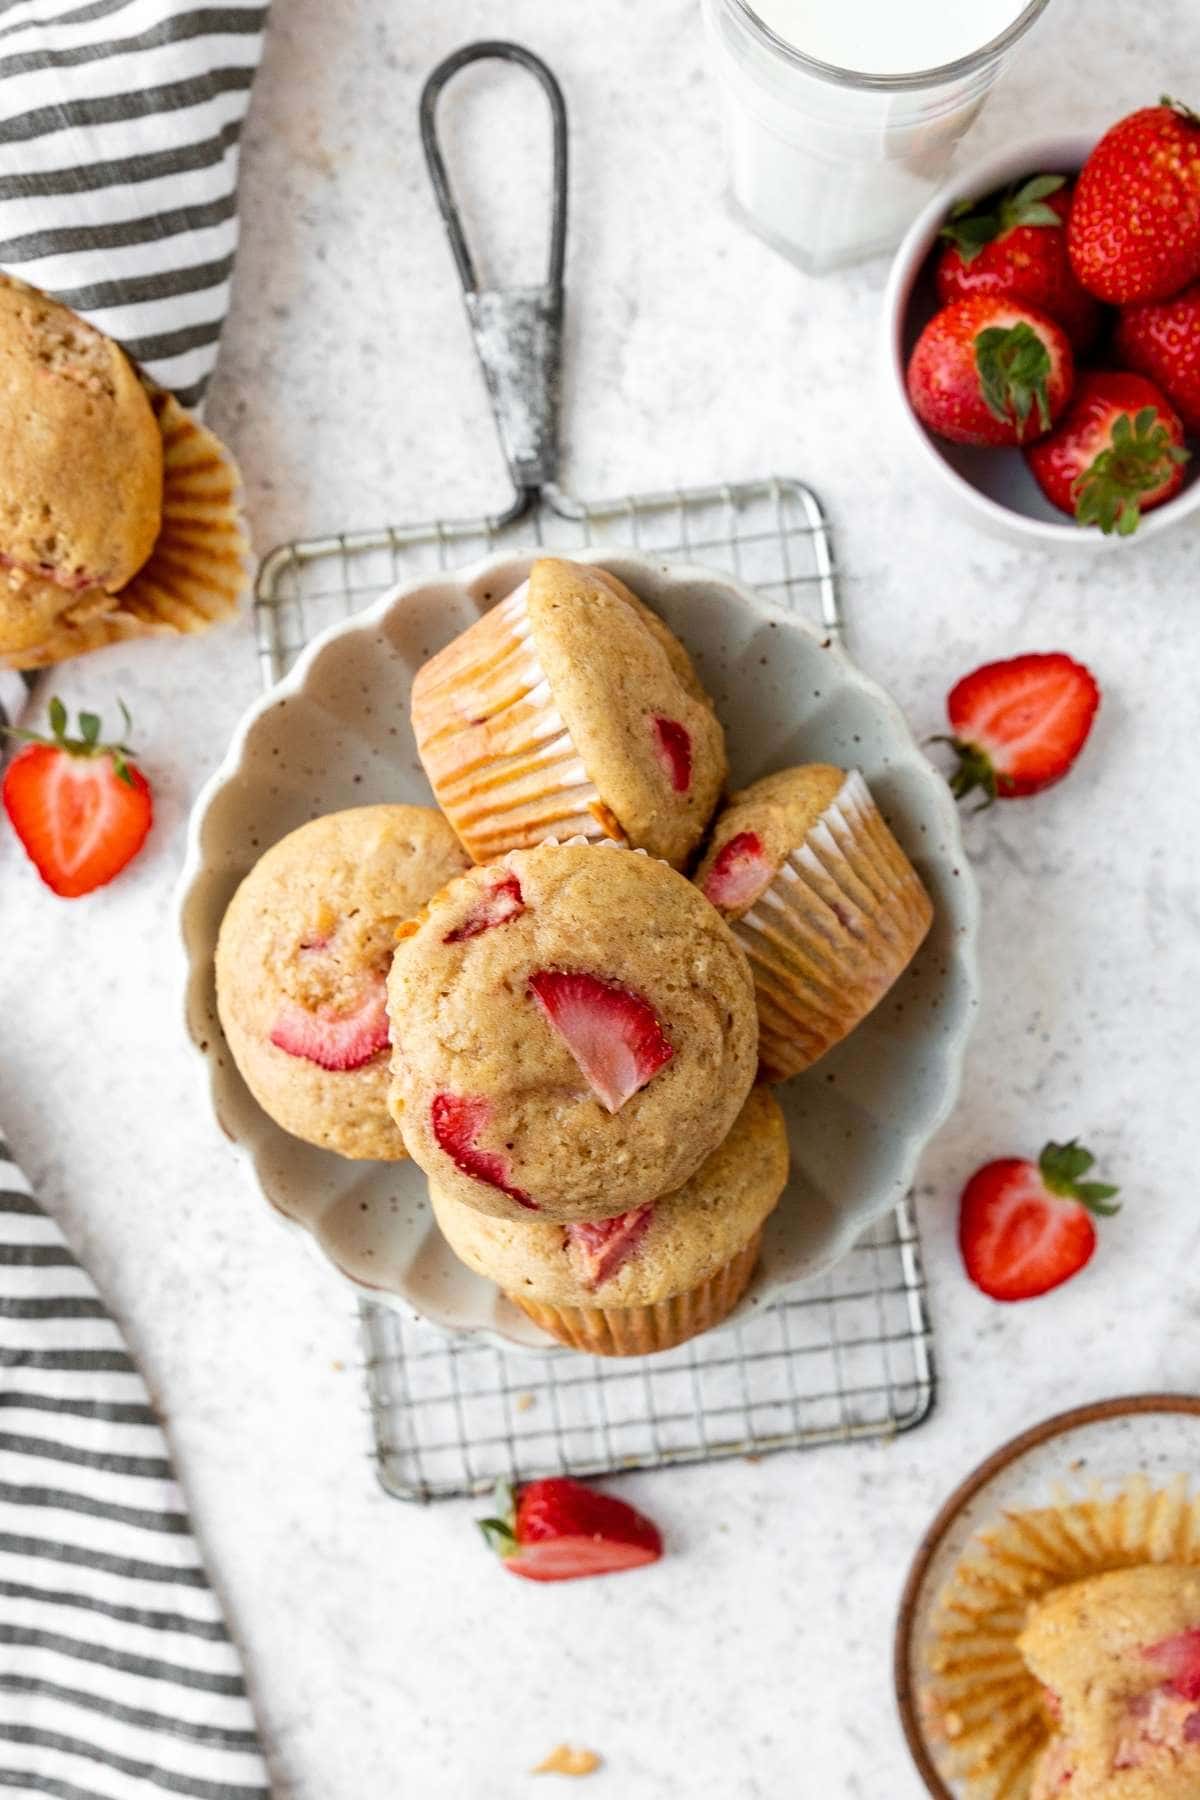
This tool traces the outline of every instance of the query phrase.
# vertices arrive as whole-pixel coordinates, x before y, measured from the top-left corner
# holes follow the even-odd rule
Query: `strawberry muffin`
[[[1017,1648],[1043,1687],[1054,1728],[1034,1773],[1030,1800],[1054,1800],[1067,1793],[1071,1800],[1195,1800],[1200,1793],[1200,1570],[1159,1564],[1101,1574],[1054,1591],[1032,1608]]]
[[[442,884],[467,867],[467,859],[444,818],[430,809],[405,805],[376,805],[329,814],[295,830],[265,853],[240,885],[223,919],[216,955],[217,998],[221,1022],[237,1067],[259,1104],[281,1127],[304,1140],[353,1159],[401,1160],[406,1152],[387,1108],[389,1038],[384,984],[398,930]]]
[[[563,1343],[599,1355],[637,1355],[668,1349],[721,1322],[741,1298],[755,1266],[764,1223],[787,1182],[788,1150],[783,1114],[767,1088],[753,1088],[729,1135],[680,1189],[611,1219],[570,1224],[491,1218],[430,1185],[434,1214],[452,1249],[469,1268],[495,1282],[528,1316]]]
[[[147,561],[160,530],[163,489],[163,443],[151,404],[136,373],[118,346],[64,307],[23,286],[0,282],[0,651],[18,653],[43,641],[58,627],[116,607],[116,595]]]
[[[593,1220],[627,1212],[681,1186],[728,1133],[753,1082],[758,1052],[753,986],[744,956],[726,925],[691,884],[660,861],[612,845],[574,844],[519,851],[449,883],[399,943],[388,984],[393,1050],[392,1108],[410,1153],[444,1194],[480,1211],[508,1219]]]
[[[723,731],[680,642],[615,576],[580,564],[545,557],[534,564],[527,581],[423,666],[413,683],[412,716],[417,745],[436,798],[474,859],[480,862],[556,837],[613,838],[682,868],[697,847],[725,783],[727,768]]]
[[[771,774],[735,795],[719,816],[695,879],[699,888],[731,926],[748,957],[755,980],[763,1071],[768,1079],[781,1080],[808,1067],[859,1024],[907,967],[930,927],[933,908],[925,889],[881,816],[860,773],[825,765],[808,765]]]

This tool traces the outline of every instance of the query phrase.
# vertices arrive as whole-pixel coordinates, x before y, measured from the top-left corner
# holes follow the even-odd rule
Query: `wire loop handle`
[[[507,41],[483,41],[464,46],[443,60],[427,78],[420,100],[420,133],[429,174],[457,267],[476,350],[485,377],[499,438],[517,494],[506,519],[519,518],[545,489],[553,490],[558,471],[558,421],[561,375],[568,153],[566,108],[562,90],[546,63],[524,47]],[[552,209],[548,270],[543,285],[505,288],[481,287],[437,134],[436,109],[442,91],[453,76],[469,64],[486,60],[506,61],[527,69],[541,85],[550,106],[553,138]]]

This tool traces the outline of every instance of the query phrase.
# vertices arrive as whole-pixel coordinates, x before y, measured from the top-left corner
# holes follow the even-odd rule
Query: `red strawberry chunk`
[[[1161,1668],[1172,1691],[1182,1699],[1189,1702],[1200,1702],[1200,1627],[1162,1641],[1143,1650],[1143,1656]]]
[[[1091,672],[1061,652],[1026,654],[980,667],[958,682],[948,697],[947,708],[955,742],[964,760],[951,785],[959,798],[978,785],[1003,798],[1035,793],[1064,777],[1086,743],[1101,696]]]
[[[479,1149],[475,1141],[486,1126],[492,1108],[486,1098],[440,1093],[434,1096],[430,1110],[431,1124],[436,1142],[464,1174],[498,1189],[520,1205],[530,1210],[539,1210],[536,1202],[525,1192],[510,1183],[508,1161],[500,1154]]]
[[[388,1047],[389,1041],[385,982],[380,976],[357,1007],[348,1013],[337,1013],[327,1007],[312,1011],[290,1000],[284,1002],[270,1034],[271,1043],[293,1056],[307,1060],[329,1071],[346,1072],[365,1066]]]
[[[752,831],[744,831],[735,835],[722,847],[703,883],[703,892],[713,905],[726,910],[734,910],[748,906],[757,898],[771,878],[771,868],[760,837]]]
[[[690,789],[692,777],[692,755],[690,735],[682,724],[668,717],[653,716],[651,722],[655,734],[657,754],[676,792],[685,794]]]
[[[626,1503],[610,1495],[601,1494],[569,1478],[562,1477],[533,1482],[521,1491],[515,1514],[515,1549],[503,1559],[509,1571],[542,1582],[615,1572],[650,1563],[662,1556],[662,1537],[654,1524]]]
[[[652,1078],[675,1054],[655,1012],[646,1000],[618,983],[584,972],[548,970],[533,973],[528,984],[532,995],[546,1017],[565,1042],[602,1105],[613,1115]]]
[[[649,1228],[654,1212],[654,1203],[649,1203],[618,1216],[601,1221],[576,1223],[566,1226],[566,1239],[574,1258],[581,1269],[585,1286],[593,1290],[614,1276],[634,1253]]]
[[[511,873],[482,891],[476,905],[463,922],[445,935],[443,942],[448,944],[464,941],[479,935],[520,915],[525,909],[522,892],[517,876]]]

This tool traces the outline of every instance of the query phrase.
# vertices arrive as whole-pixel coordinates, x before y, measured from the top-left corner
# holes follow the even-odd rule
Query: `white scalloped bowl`
[[[782,767],[813,759],[859,768],[934,897],[935,923],[913,966],[865,1023],[812,1070],[777,1089],[788,1120],[792,1160],[789,1184],[766,1232],[760,1270],[734,1318],[775,1301],[837,1260],[911,1185],[918,1157],[953,1105],[977,998],[977,897],[948,786],[919,751],[897,706],[834,646],[798,618],[723,575],[630,554],[589,554],[588,560],[613,571],[663,616],[689,648],[727,729],[734,785]],[[188,961],[187,1031],[207,1063],[216,1119],[249,1163],[261,1194],[359,1288],[407,1307],[448,1331],[488,1333],[502,1341],[545,1348],[547,1339],[490,1285],[458,1264],[433,1225],[423,1174],[413,1163],[352,1163],[288,1136],[256,1105],[233,1065],[216,1013],[213,960],[220,919],[238,883],[268,846],[313,816],[378,800],[431,804],[409,721],[410,685],[420,664],[524,579],[537,552],[492,558],[457,575],[407,584],[315,640],[290,674],[246,714],[220,767],[196,801],[179,893],[180,922]]]

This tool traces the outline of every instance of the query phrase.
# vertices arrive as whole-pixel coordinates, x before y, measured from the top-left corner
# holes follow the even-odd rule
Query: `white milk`
[[[723,95],[730,164],[731,196],[736,209],[758,233],[810,271],[819,272],[892,247],[935,186],[945,179],[950,157],[1015,45],[1047,0],[748,0],[759,20],[801,55],[792,58],[758,27],[739,0],[702,0],[716,73]],[[839,79],[805,66],[805,55],[847,73]],[[977,55],[1021,21],[1001,49]],[[953,74],[936,73],[964,57],[972,60]],[[929,79],[904,80],[930,71]]]

